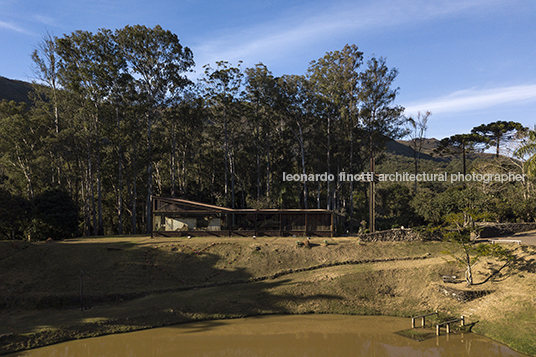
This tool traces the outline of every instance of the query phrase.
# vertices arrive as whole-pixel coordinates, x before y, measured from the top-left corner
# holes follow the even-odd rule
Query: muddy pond
[[[411,328],[411,319],[377,316],[313,315],[286,315],[284,316],[265,316],[231,320],[205,321],[115,335],[72,341],[9,355],[31,357],[53,357],[140,356],[144,357],[175,356],[319,356],[412,356],[472,356],[476,357],[511,356],[525,356],[493,341],[473,333],[456,333],[448,335],[431,336],[419,342],[411,338],[400,335],[400,331]]]

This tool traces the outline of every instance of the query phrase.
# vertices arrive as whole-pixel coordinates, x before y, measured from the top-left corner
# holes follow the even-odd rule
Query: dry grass
[[[232,238],[156,239],[141,236],[72,240],[54,243],[33,243],[14,248],[10,242],[0,242],[0,319],[9,323],[0,325],[0,335],[15,332],[3,340],[4,352],[30,345],[42,345],[63,340],[165,325],[201,319],[228,318],[261,314],[298,313],[382,314],[408,317],[425,312],[438,310],[448,316],[469,315],[469,322],[477,322],[475,330],[528,353],[536,353],[529,348],[535,344],[534,295],[536,284],[536,275],[532,258],[534,250],[526,247],[516,248],[517,261],[510,267],[504,268],[486,283],[472,288],[478,290],[492,290],[493,293],[464,304],[440,294],[438,286],[442,284],[441,275],[461,275],[460,269],[447,263],[441,252],[446,249],[443,243],[377,243],[357,244],[353,238],[330,239],[327,247],[321,238],[312,239],[312,248],[298,247],[295,238]],[[477,265],[475,277],[477,283],[485,280],[500,264],[490,260]],[[516,338],[505,328],[515,317],[527,333]],[[84,301],[88,309],[81,312],[79,299],[81,270],[83,273]],[[449,285],[466,290],[463,283]]]

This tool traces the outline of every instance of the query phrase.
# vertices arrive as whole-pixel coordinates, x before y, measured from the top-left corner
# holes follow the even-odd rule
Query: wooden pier
[[[435,312],[418,316],[412,317],[412,328],[415,328],[415,320],[419,318],[421,318],[422,324],[421,328],[422,326],[424,329],[425,325],[425,318],[428,316],[435,315],[439,316],[437,311]]]
[[[461,327],[465,326],[465,320],[464,316],[461,316],[461,318],[448,321],[444,322],[441,323],[436,325],[436,335],[439,336],[440,334],[440,330],[441,326],[446,326],[446,333],[448,334],[451,332],[451,328],[450,324],[452,323],[461,322]]]

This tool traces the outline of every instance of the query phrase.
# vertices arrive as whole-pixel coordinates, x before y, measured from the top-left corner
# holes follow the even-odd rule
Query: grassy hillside
[[[442,251],[448,248],[441,242],[359,243],[355,238],[313,239],[311,248],[298,247],[294,238],[154,239],[147,237],[120,237],[95,239],[77,239],[53,243],[0,242],[0,320],[6,323],[0,324],[0,353],[40,346],[66,340],[199,320],[229,318],[268,314],[330,313],[335,314],[377,314],[408,317],[439,309],[441,319],[465,315],[472,329],[528,353],[536,354],[536,319],[533,296],[536,292],[536,271],[532,256],[536,250],[528,246],[512,247],[517,259],[508,266],[490,259],[476,265],[475,280],[479,285],[468,288],[459,280],[454,284],[444,284],[441,275],[464,276],[461,270],[445,261]],[[445,285],[470,297],[466,303],[443,294]],[[516,330],[509,323],[514,318],[523,329]],[[80,281],[83,285],[83,298],[80,302]]]

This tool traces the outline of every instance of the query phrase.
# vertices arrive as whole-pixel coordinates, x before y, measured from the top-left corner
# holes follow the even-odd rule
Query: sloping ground
[[[536,354],[534,303],[530,300],[535,293],[536,277],[533,258],[534,249],[526,246],[515,247],[517,260],[509,266],[490,260],[477,264],[476,283],[487,281],[468,290],[491,292],[465,303],[441,294],[440,287],[447,285],[458,290],[467,290],[465,283],[444,284],[441,275],[461,275],[460,269],[447,263],[443,254],[444,244],[435,242],[385,243],[358,244],[353,238],[314,239],[310,248],[297,246],[296,239],[283,238],[183,239],[151,239],[147,237],[119,238],[71,240],[59,243],[21,243],[15,248],[8,242],[0,242],[0,320],[9,322],[0,326],[0,353],[44,345],[64,340],[173,324],[196,320],[240,317],[262,314],[314,313],[359,314],[378,314],[410,317],[425,312],[439,310],[442,315],[455,317],[465,314],[475,330],[527,353]],[[509,333],[507,328],[514,317],[527,333]],[[82,304],[86,309],[80,310],[80,283],[82,279],[84,294]]]

